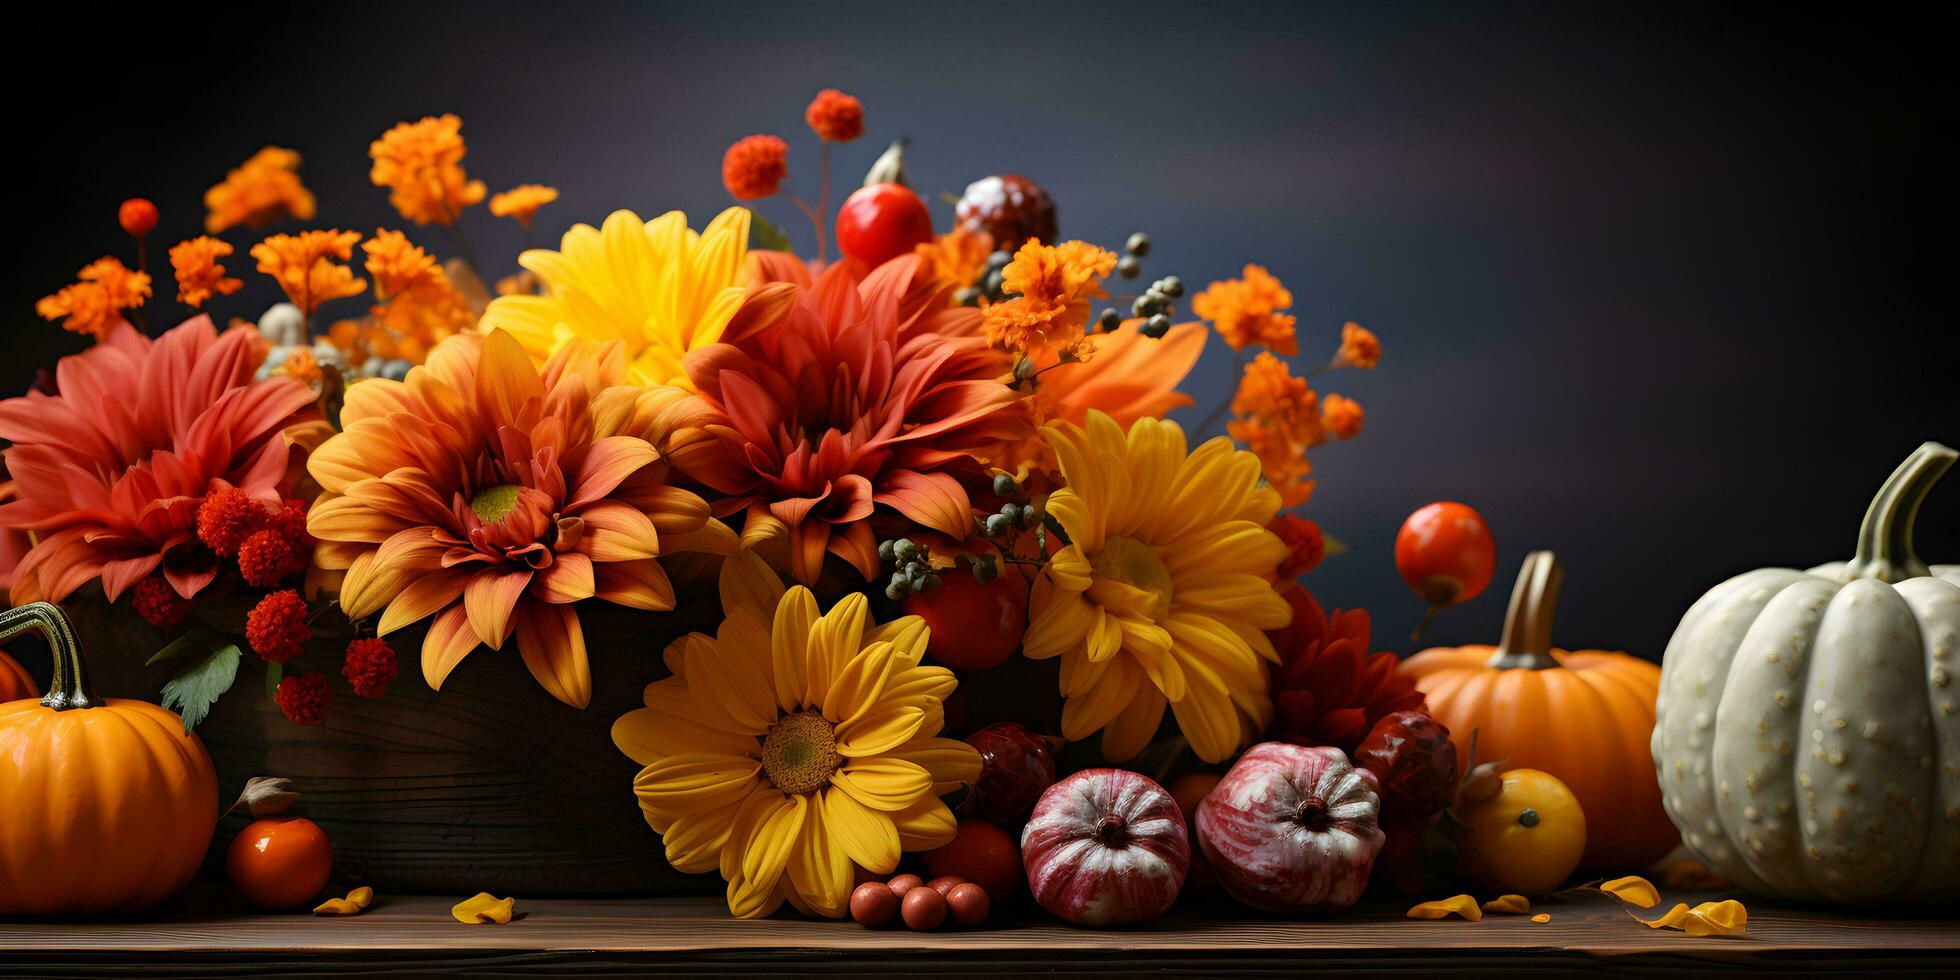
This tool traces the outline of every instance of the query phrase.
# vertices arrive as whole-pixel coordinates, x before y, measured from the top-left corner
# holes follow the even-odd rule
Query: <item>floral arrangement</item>
[[[957,810],[1066,829],[1070,812],[1043,810],[1058,765],[1137,765],[1213,783],[1254,742],[1332,747],[1340,772],[1386,724],[1411,725],[1424,700],[1387,654],[1371,654],[1366,612],[1326,614],[1298,580],[1321,563],[1330,543],[1301,510],[1314,492],[1313,449],[1361,434],[1360,403],[1316,388],[1325,372],[1376,369],[1381,344],[1359,324],[1302,331],[1288,289],[1263,265],[1191,293],[1177,275],[1141,279],[1153,242],[1140,233],[1113,247],[1061,237],[1055,201],[1025,176],[990,175],[968,185],[948,222],[909,186],[900,144],[833,210],[831,156],[865,132],[860,101],[829,89],[807,109],[818,159],[815,203],[791,194],[789,142],[763,133],[728,147],[721,179],[737,202],[697,231],[679,211],[647,219],[622,209],[509,260],[482,262],[466,236],[478,207],[534,232],[558,190],[529,182],[495,194],[466,168],[462,121],[452,115],[401,123],[372,141],[370,176],[403,221],[371,233],[313,225],[319,209],[294,150],[266,146],[205,193],[205,233],[167,248],[168,272],[148,262],[157,208],[136,198],[120,211],[135,263],[105,255],[37,304],[39,315],[93,341],[27,394],[0,403],[8,482],[0,490],[11,601],[63,601],[88,587],[176,637],[156,658],[176,665],[159,696],[191,726],[251,668],[291,722],[323,724],[338,693],[381,698],[418,642],[423,680],[438,689],[463,661],[516,659],[559,702],[584,708],[596,684],[646,685],[644,706],[615,722],[614,740],[642,769],[632,788],[675,868],[723,876],[732,914],[851,915],[864,876],[890,876],[906,852],[941,853],[967,834]],[[646,612],[649,631],[688,589],[719,592],[721,625],[667,646],[663,671],[594,673],[580,610],[602,602]],[[993,724],[1040,714],[958,701],[962,681],[1001,668],[1033,670],[1059,708],[1049,728]],[[1237,392],[1189,427],[1169,417],[1212,334],[1232,351]],[[258,312],[225,308],[254,273],[274,280],[287,301]],[[759,210],[785,197],[812,225],[804,253]],[[1418,832],[1442,806],[1431,794],[1399,823],[1382,818],[1391,835]],[[1012,797],[976,798],[986,785],[1013,785]],[[1003,765],[1047,776],[1002,782]]]

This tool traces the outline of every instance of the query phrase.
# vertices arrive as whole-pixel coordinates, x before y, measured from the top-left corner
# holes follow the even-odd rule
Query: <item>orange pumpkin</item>
[[[4,650],[0,650],[0,703],[26,698],[36,697],[39,692],[32,679],[21,665],[7,654]]]
[[[0,916],[83,914],[138,911],[173,896],[191,880],[208,849],[218,816],[217,784],[211,759],[197,737],[186,732],[177,714],[143,701],[98,698],[89,690],[72,627],[57,607],[36,601],[0,614],[0,643],[33,629],[47,635],[55,665],[49,693],[40,701],[18,700],[0,705],[0,870]]]
[[[1566,651],[1551,648],[1551,621],[1564,573],[1551,551],[1528,554],[1510,601],[1500,645],[1429,649],[1409,658],[1400,667],[1425,695],[1428,711],[1449,728],[1463,765],[1469,765],[1472,733],[1478,762],[1503,760],[1508,768],[1530,768],[1550,773],[1572,790],[1587,817],[1588,831],[1582,870],[1629,873],[1658,860],[1678,842],[1678,832],[1665,814],[1650,749],[1660,674],[1658,665],[1621,653],[1596,650]]]

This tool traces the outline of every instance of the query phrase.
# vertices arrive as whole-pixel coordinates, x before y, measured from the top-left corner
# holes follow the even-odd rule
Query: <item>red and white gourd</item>
[[[1070,923],[1089,926],[1113,926],[1149,921],[1166,913],[1175,901],[1189,870],[1190,854],[1187,825],[1175,799],[1157,783],[1138,773],[1112,769],[1089,769],[1074,774],[1049,787],[1038,800],[1022,835],[1022,854],[1031,893],[1042,907]]]
[[[1264,742],[1249,749],[1198,807],[1196,822],[1201,850],[1226,891],[1243,903],[1260,909],[1301,912],[1329,912],[1347,908],[1360,898],[1385,838],[1378,824],[1379,799],[1373,774],[1353,767],[1339,749]]]

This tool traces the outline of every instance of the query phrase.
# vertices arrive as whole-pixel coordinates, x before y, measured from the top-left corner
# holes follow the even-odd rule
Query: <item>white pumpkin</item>
[[[1866,512],[1854,559],[1807,570],[1765,569],[1742,574],[1712,589],[1687,612],[1665,651],[1652,749],[1666,809],[1689,847],[1708,865],[1751,892],[1800,900],[1852,904],[1923,901],[1960,896],[1960,687],[1952,684],[1960,656],[1960,565],[1927,566],[1914,555],[1910,540],[1914,517],[1928,490],[1955,461],[1955,450],[1926,442],[1893,473]]]

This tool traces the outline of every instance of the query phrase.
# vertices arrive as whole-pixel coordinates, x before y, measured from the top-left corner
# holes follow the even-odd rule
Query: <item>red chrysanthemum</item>
[[[237,549],[237,562],[242,578],[254,588],[273,588],[286,577],[303,570],[303,563],[286,537],[276,530],[267,529],[253,533]]]
[[[353,640],[347,647],[342,672],[358,696],[365,698],[378,698],[382,696],[388,683],[398,676],[398,663],[395,651],[380,637]]]
[[[828,552],[850,563],[868,579],[880,565],[871,518],[879,510],[895,523],[965,539],[975,522],[967,484],[986,482],[975,455],[1014,435],[1015,391],[1002,382],[1004,362],[980,337],[936,332],[947,325],[906,306],[920,258],[912,254],[885,262],[858,284],[842,262],[768,312],[754,311],[743,331],[689,352],[684,366],[702,404],[700,417],[674,434],[669,457],[686,473],[718,492],[717,513],[745,512],[743,534],[751,542],[769,541],[797,580],[814,583]],[[977,320],[978,310],[964,309],[945,313]]]
[[[1411,680],[1397,671],[1398,658],[1391,652],[1368,653],[1371,625],[1366,610],[1337,610],[1329,617],[1306,589],[1289,584],[1280,590],[1295,612],[1290,626],[1269,634],[1281,658],[1272,684],[1276,714],[1272,736],[1278,740],[1310,746],[1333,746],[1351,754],[1381,718],[1394,711],[1423,709],[1424,699]]]
[[[333,699],[325,675],[316,672],[289,676],[282,679],[275,692],[274,700],[286,717],[294,723],[304,725],[317,725],[322,723]]]
[[[284,663],[299,653],[311,634],[306,622],[307,606],[295,590],[288,589],[267,594],[248,614],[246,634],[249,646],[266,661]]]
[[[183,619],[191,605],[191,600],[183,597],[162,578],[152,577],[138,582],[133,590],[133,605],[145,621],[160,629],[167,629],[174,626]]]
[[[772,135],[754,134],[736,141],[726,151],[722,166],[723,182],[730,194],[739,200],[751,200],[775,194],[787,173],[787,144],[781,139]]]
[[[263,502],[241,489],[219,484],[223,488],[214,490],[197,509],[197,538],[221,558],[235,555],[246,539],[266,526],[270,516]]]
[[[823,140],[834,142],[847,142],[857,139],[863,133],[863,108],[858,99],[832,87],[819,92],[806,109],[805,118],[811,130]]]
[[[96,578],[110,601],[159,570],[180,595],[193,597],[214,579],[218,567],[197,536],[199,506],[212,491],[235,486],[268,505],[276,505],[298,445],[306,445],[330,432],[314,406],[318,396],[292,378],[253,379],[266,350],[260,333],[246,325],[218,333],[208,317],[196,317],[153,340],[123,325],[94,347],[58,363],[59,396],[36,392],[0,402],[0,441],[13,443],[4,455],[18,491],[14,500],[0,506],[0,527],[34,532],[39,543],[22,559],[11,588],[12,601],[59,600]]]
[[[1325,556],[1325,540],[1323,532],[1316,522],[1288,513],[1281,513],[1268,525],[1268,529],[1280,537],[1288,548],[1288,553],[1276,570],[1280,579],[1292,579],[1311,571],[1321,563]]]

